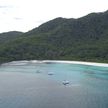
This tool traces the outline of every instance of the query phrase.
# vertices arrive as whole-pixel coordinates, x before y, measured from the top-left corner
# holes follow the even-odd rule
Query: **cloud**
[[[12,18],[15,20],[23,20],[23,18],[17,17]]]
[[[43,20],[40,20],[36,21],[36,23],[43,23],[45,21]]]
[[[0,8],[13,8],[13,6],[9,5],[0,5]]]

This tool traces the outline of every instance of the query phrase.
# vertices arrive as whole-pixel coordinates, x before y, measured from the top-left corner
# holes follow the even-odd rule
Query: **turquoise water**
[[[89,66],[85,65],[68,64],[64,63],[27,63],[22,65],[18,64],[12,64],[4,65],[0,66],[0,108],[52,108],[108,108],[108,67]],[[69,81],[69,85],[63,85],[63,84],[64,79],[65,80]],[[54,73],[50,76],[49,73]]]

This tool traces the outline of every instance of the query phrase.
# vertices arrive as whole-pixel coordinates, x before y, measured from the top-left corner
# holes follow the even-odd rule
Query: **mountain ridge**
[[[80,18],[76,19],[71,18],[69,19],[59,17],[49,21],[27,32],[22,34],[16,38],[13,39],[7,42],[0,44],[0,61],[3,62],[11,61],[16,60],[25,60],[25,59],[29,60],[36,59],[40,60],[49,59],[70,60],[92,61],[99,62],[108,62],[108,14],[108,10],[104,12],[96,13],[92,13]]]

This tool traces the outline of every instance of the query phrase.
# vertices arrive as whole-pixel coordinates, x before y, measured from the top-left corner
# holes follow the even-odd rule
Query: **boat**
[[[68,85],[69,83],[69,81],[68,80],[64,80],[62,83],[64,84],[62,85]]]
[[[53,75],[54,73],[53,72],[49,72],[48,75]]]

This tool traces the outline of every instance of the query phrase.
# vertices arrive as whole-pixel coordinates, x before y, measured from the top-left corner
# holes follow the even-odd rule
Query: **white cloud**
[[[108,9],[108,0],[72,0],[0,0],[0,32],[10,31],[11,30],[27,31],[41,24],[46,21],[50,20],[57,17],[73,18],[77,18],[85,15],[91,12],[99,12],[104,11]]]

